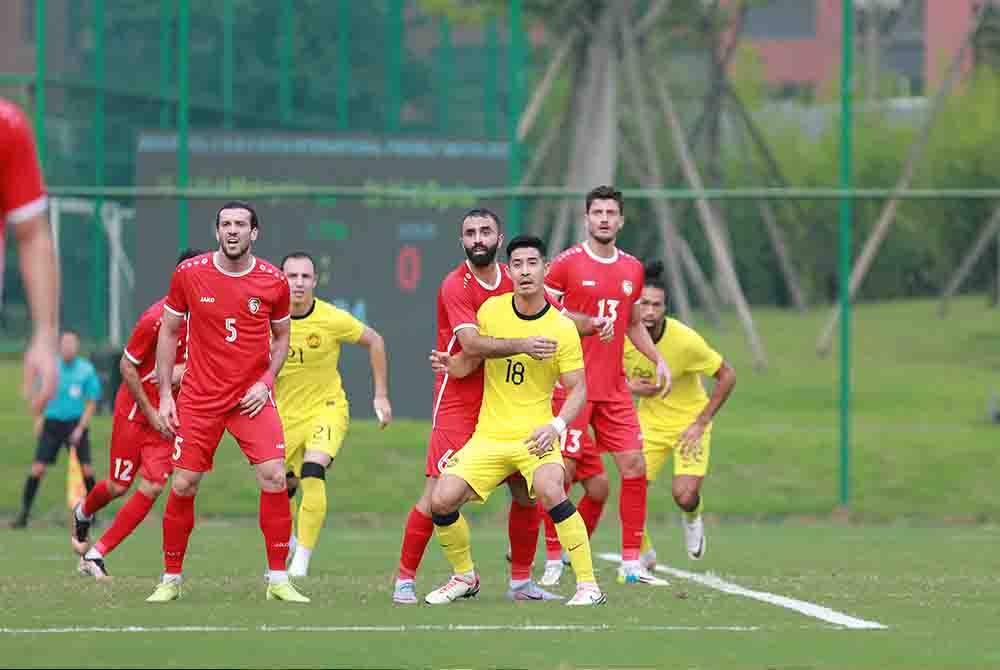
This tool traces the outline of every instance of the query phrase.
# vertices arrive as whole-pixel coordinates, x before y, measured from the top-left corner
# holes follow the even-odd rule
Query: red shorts
[[[137,472],[149,483],[165,483],[174,469],[170,458],[172,444],[147,423],[128,420],[128,415],[114,413],[109,460],[110,479],[116,483],[127,488],[131,485]]]
[[[630,396],[615,400],[587,402],[590,409],[589,423],[593,427],[599,452],[613,452],[614,453],[641,450],[643,446],[640,426],[635,406]]]
[[[440,477],[442,472],[451,456],[462,448],[470,440],[474,430],[474,424],[466,431],[456,429],[432,428],[429,440],[426,462],[425,475],[429,477]]]
[[[568,425],[566,433],[561,437],[561,450],[563,459],[575,461],[575,472],[573,482],[583,481],[604,473],[604,467],[598,448],[591,436],[589,430],[592,412],[592,405],[588,401],[573,421]],[[553,397],[553,414],[557,416],[565,401],[565,397]]]
[[[215,452],[225,429],[233,436],[250,463],[254,465],[276,459],[284,459],[284,438],[282,425],[275,405],[270,399],[258,414],[252,418],[240,413],[240,407],[235,408],[224,414],[210,413],[200,413],[194,408],[178,405],[178,416],[180,422],[172,454],[174,467],[197,472],[211,471]]]
[[[462,449],[469,441],[474,433],[475,423],[467,430],[463,430],[456,428],[432,428],[428,447],[425,470],[425,476],[432,477],[440,477],[451,456]],[[508,483],[514,480],[523,478],[520,472],[514,472],[504,481]]]

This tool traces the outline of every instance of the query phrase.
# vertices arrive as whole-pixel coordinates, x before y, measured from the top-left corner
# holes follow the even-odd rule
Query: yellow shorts
[[[349,406],[344,402],[330,407],[326,407],[314,414],[303,418],[292,418],[284,422],[285,450],[286,471],[293,471],[297,477],[300,473],[306,450],[316,450],[335,458],[345,438],[349,423]]]
[[[656,480],[671,453],[675,448],[680,437],[686,427],[673,430],[643,430],[643,452],[646,462],[647,480],[652,481]],[[711,433],[712,428],[710,423],[703,434],[700,443],[690,458],[684,458],[678,453],[674,454],[674,476],[681,475],[703,476],[707,473],[710,455]]]
[[[551,463],[563,465],[559,444],[554,444],[552,450],[540,457],[531,454],[523,440],[498,440],[474,434],[461,450],[452,455],[441,475],[453,475],[465,480],[484,502],[493,491],[510,476],[519,471],[527,482],[529,493],[533,496],[533,474],[540,466]]]

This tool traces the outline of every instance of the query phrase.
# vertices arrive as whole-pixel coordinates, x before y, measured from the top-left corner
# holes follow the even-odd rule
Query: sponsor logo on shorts
[[[582,286],[586,286],[585,287],[589,286],[591,287],[596,286],[597,282],[594,280],[582,280]]]
[[[285,448],[285,444],[283,443],[280,443],[276,444],[276,449],[279,450],[284,450]]]
[[[201,304],[202,303],[214,303],[216,298],[212,297],[202,296],[200,299]]]

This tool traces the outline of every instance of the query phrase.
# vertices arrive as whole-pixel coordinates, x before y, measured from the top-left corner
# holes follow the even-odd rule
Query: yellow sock
[[[298,518],[298,527],[297,540],[300,545],[311,550],[315,548],[327,513],[327,498],[325,484],[325,480],[315,477],[306,477],[301,480],[302,500]]]
[[[640,555],[645,554],[650,551],[654,549],[648,532],[648,528],[644,527],[643,532],[642,540],[640,550]]]
[[[554,524],[561,544],[568,552],[572,566],[576,576],[577,583],[584,582],[597,583],[593,570],[591,551],[586,526],[578,511],[574,513],[562,521]]]
[[[703,496],[699,496],[699,503],[693,512],[682,511],[687,521],[692,521],[698,517],[702,513],[704,505],[704,500]]]
[[[463,515],[459,514],[458,519],[453,523],[446,525],[435,525],[435,531],[440,545],[455,574],[469,573],[474,571],[474,566],[471,554],[471,536],[470,529]]]

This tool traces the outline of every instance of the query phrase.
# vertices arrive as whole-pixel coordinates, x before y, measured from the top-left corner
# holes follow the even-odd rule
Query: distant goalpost
[[[105,200],[101,207],[100,217],[103,231],[108,242],[109,255],[108,260],[108,340],[111,345],[117,347],[123,346],[125,329],[123,309],[123,305],[135,287],[135,275],[133,266],[124,249],[122,238],[124,226],[135,220],[135,210],[118,202]],[[91,217],[95,215],[97,204],[95,200],[69,197],[55,197],[50,199],[49,217],[56,249],[57,259],[61,259],[60,236],[63,215],[73,215]]]

